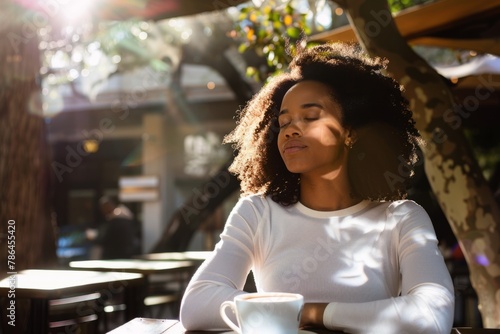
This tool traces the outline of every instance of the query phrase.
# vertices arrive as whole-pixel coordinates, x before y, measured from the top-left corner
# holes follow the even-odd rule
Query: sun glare
[[[89,14],[92,7],[96,0],[88,0],[84,1],[76,0],[72,0],[74,1],[69,1],[65,4],[61,6],[63,6],[61,13],[65,20],[69,23],[73,23],[85,18],[85,16]]]
[[[12,0],[19,3],[24,7],[37,11],[39,13],[35,17],[41,22],[55,22],[57,21],[67,27],[75,27],[87,22],[92,15],[92,9],[98,0],[40,0],[36,1],[32,0]],[[42,28],[41,35],[43,35],[44,28]]]

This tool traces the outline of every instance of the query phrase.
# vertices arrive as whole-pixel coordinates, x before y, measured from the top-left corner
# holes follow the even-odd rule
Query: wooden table
[[[147,280],[147,284],[151,285],[154,280],[154,275],[175,275],[175,279],[170,280],[178,284],[177,289],[183,291],[188,284],[189,280],[197,266],[195,262],[191,261],[161,261],[137,259],[113,259],[111,260],[95,260],[73,261],[69,263],[69,267],[76,269],[94,270],[101,271],[115,271],[139,273],[145,276]]]
[[[195,272],[202,263],[212,255],[212,251],[186,251],[184,252],[170,252],[150,253],[134,256],[135,259],[145,260],[152,261],[182,261],[180,262],[187,261],[193,263],[192,272],[190,276]],[[185,285],[187,286],[188,281]]]
[[[229,329],[220,331],[186,331],[182,326],[178,320],[164,319],[136,318],[108,333],[109,334],[130,334],[134,333],[149,334],[206,334],[235,333]],[[321,329],[307,329],[308,332],[319,334],[338,334],[342,332]]]
[[[140,259],[112,259],[110,260],[94,260],[72,261],[69,264],[70,267],[76,269],[88,269],[102,271],[117,271],[139,273],[147,276],[152,274],[165,273],[185,272],[192,269],[195,265],[192,261],[156,261]]]
[[[69,270],[34,270],[23,270],[0,281],[0,299],[8,304],[14,303],[20,299],[29,299],[31,303],[31,310],[29,316],[30,333],[47,333],[49,329],[49,300],[63,298],[80,294],[86,294],[94,292],[123,293],[128,307],[126,315],[127,321],[139,316],[136,307],[137,303],[136,296],[138,295],[137,291],[144,281],[143,275],[136,273],[128,273]],[[23,319],[20,314],[16,314],[16,319],[20,321]]]
[[[213,251],[187,251],[185,252],[165,252],[144,254],[136,256],[134,258],[149,260],[156,260],[154,261],[163,260],[171,261],[182,260],[187,260],[195,262],[198,267],[207,259],[212,255]],[[244,288],[245,291],[250,292],[256,292],[255,282],[252,271],[247,278]]]
[[[137,333],[146,334],[202,334],[235,333],[229,330],[221,331],[186,331],[182,326],[178,320],[162,319],[136,318],[108,333],[109,334],[133,334]],[[461,328],[453,328],[450,334],[496,334],[500,333],[500,329]],[[308,332],[319,334],[338,334],[343,332],[334,331],[323,329],[307,329]]]
[[[146,279],[142,301],[139,306],[143,308],[140,310],[141,316],[145,315],[146,308],[158,307],[167,305],[172,306],[173,317],[178,316],[178,310],[183,294],[188,283],[197,266],[196,262],[192,261],[177,261],[133,259],[114,259],[110,260],[97,260],[71,261],[69,264],[70,268],[103,271],[116,271],[138,273],[144,275]],[[161,315],[156,315],[156,317],[161,317]]]
[[[157,260],[180,261],[186,261],[202,262],[211,256],[212,251],[186,251],[184,252],[169,252],[151,253],[138,255],[134,257],[138,259],[153,260]]]
[[[176,325],[180,325],[179,320],[159,319],[136,318],[123,325],[109,332],[108,334],[133,334],[137,333],[146,334],[158,334],[167,333],[167,331]]]

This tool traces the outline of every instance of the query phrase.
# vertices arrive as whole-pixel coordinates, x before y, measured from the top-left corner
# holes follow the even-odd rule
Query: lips
[[[285,154],[288,154],[297,152],[307,147],[306,145],[305,145],[301,142],[297,140],[290,140],[283,145],[283,151],[281,151]]]

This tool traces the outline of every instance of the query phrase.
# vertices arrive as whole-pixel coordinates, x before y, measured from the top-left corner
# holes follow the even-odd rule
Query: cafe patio
[[[88,43],[87,61],[100,65],[99,70],[68,67],[84,62],[67,57],[70,46],[61,44],[67,33],[60,18],[69,9],[59,1],[36,2],[9,0],[0,11],[20,19],[10,21],[8,15],[2,14],[0,49],[3,77],[0,86],[0,175],[3,261],[0,288],[2,307],[2,333],[60,333],[68,331],[87,333],[185,333],[178,320],[179,304],[189,279],[214,247],[229,212],[238,198],[238,181],[226,171],[232,155],[231,148],[220,145],[222,139],[234,126],[234,114],[263,84],[245,76],[245,66],[252,64],[263,65],[259,56],[239,53],[233,40],[215,41],[211,36],[228,27],[228,21],[218,22],[216,13],[233,10],[247,1],[139,1],[141,5],[109,0],[95,1],[100,4],[84,16],[89,21],[73,26],[74,35],[83,38],[102,22],[115,22],[137,32],[137,40],[156,22],[163,22],[186,41],[170,48],[171,38],[143,48],[157,54],[142,54],[138,44],[128,44],[107,61],[96,43]],[[473,110],[466,109],[455,122],[478,138],[494,138],[491,145],[498,147],[499,138],[494,136],[498,122],[500,60],[499,28],[500,1],[436,0],[410,8],[393,15],[402,36],[412,46],[470,50],[471,59],[465,64],[450,66],[435,65],[436,71],[450,82],[450,89],[461,102],[473,104]],[[493,326],[486,326],[478,307],[479,297],[471,280],[471,265],[458,245],[462,234],[448,224],[447,212],[440,208],[422,169],[422,181],[413,194],[430,212],[455,284],[456,302],[454,333],[495,333]],[[103,196],[114,196],[130,209],[140,225],[141,253],[131,258],[106,260],[99,258],[100,250],[84,238],[86,229],[96,229],[103,217],[98,208],[98,200]],[[336,23],[309,37],[317,42],[358,40],[355,29],[348,21],[344,10],[349,0],[333,5],[332,15],[338,15]],[[493,191],[500,189],[500,182],[494,183],[497,171],[486,163]],[[128,64],[127,51],[140,59],[139,66]],[[500,238],[496,220],[491,233],[492,244]],[[255,289],[250,276],[246,286],[247,292]],[[65,40],[70,45],[79,44],[74,40]],[[490,147],[478,146],[483,152]],[[318,333],[332,332],[310,329]]]

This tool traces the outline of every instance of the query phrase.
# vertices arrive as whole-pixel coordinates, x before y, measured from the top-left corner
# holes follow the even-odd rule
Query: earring
[[[353,143],[351,139],[347,139],[345,143],[345,144],[349,150],[350,149],[353,147]]]

